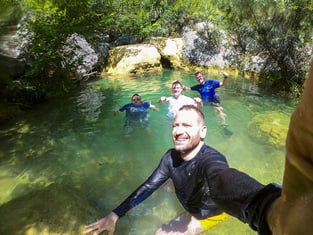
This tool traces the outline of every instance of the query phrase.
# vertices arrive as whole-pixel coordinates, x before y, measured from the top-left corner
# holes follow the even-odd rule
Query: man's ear
[[[204,124],[204,127],[203,125],[200,131],[200,138],[203,139],[206,137],[207,129],[207,128]]]

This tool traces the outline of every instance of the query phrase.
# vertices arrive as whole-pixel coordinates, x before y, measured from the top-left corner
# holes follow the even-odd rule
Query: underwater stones
[[[266,144],[268,144],[278,148],[284,147],[289,124],[289,116],[279,112],[275,111],[269,111],[264,113],[258,114],[252,118],[248,125],[249,131],[250,136]]]
[[[20,188],[25,191],[25,193],[11,200],[0,207],[0,215],[1,220],[0,225],[0,234],[25,234],[48,235],[61,234],[74,235],[81,234],[81,229],[83,228],[83,224],[87,221],[89,216],[95,212],[86,199],[80,196],[81,192],[80,190],[74,187],[65,186],[64,182],[59,182],[44,186],[32,185],[32,189],[31,192],[26,192],[26,188]]]

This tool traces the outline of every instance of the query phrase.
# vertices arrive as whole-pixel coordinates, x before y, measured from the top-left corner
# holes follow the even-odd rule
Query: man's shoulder
[[[214,86],[219,86],[220,85],[220,81],[218,80],[207,80],[206,83],[207,85],[211,85],[212,84]]]
[[[203,84],[197,84],[195,85],[190,87],[191,90],[197,90],[201,88],[202,86],[203,88]]]
[[[216,82],[216,80],[209,79],[205,81],[205,85],[211,84]]]
[[[205,144],[204,144],[201,149],[199,153],[202,158],[205,159],[209,159],[211,161],[217,160],[218,161],[225,161],[223,162],[227,163],[226,157],[224,155],[214,148],[209,146]]]
[[[134,106],[132,103],[129,103],[125,104],[125,105],[120,108],[122,109],[126,109],[131,107]]]
[[[150,102],[145,102],[141,103],[139,107],[149,108],[150,106]]]
[[[182,101],[190,102],[194,102],[194,99],[190,97],[183,95],[180,96],[180,97]]]
[[[201,147],[200,153],[205,154],[209,153],[218,152],[216,149],[206,144],[202,144],[204,145]]]
[[[173,148],[169,149],[164,153],[164,154],[162,158],[163,162],[164,162],[164,161],[168,163],[169,162],[174,162],[172,161],[176,162],[178,160],[176,159],[181,159],[180,156],[179,152],[177,151]]]
[[[176,149],[175,151],[175,148],[171,148],[169,149],[165,152],[164,156],[167,155],[165,156],[177,155],[178,157],[179,153]]]

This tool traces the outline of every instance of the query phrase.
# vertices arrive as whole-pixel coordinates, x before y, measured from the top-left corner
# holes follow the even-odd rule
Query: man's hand
[[[115,230],[115,226],[117,221],[119,218],[114,212],[111,212],[111,213],[96,222],[85,226],[85,229],[83,233],[85,234],[93,232],[93,235],[98,235],[102,233],[104,231],[108,231],[108,233],[109,235],[113,235]]]
[[[195,97],[194,100],[196,103],[198,108],[202,108],[203,107],[203,103],[201,98],[197,97]]]
[[[224,77],[224,78],[228,78],[229,76],[227,72],[223,71],[222,73]]]

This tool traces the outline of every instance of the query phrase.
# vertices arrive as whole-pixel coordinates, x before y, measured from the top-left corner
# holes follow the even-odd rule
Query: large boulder
[[[25,74],[26,70],[26,64],[22,61],[18,60],[18,59],[6,56],[0,54],[0,88],[1,86],[0,94],[0,98],[7,97],[8,97],[11,91],[10,92],[10,87],[12,83],[12,81],[19,78]]]
[[[97,65],[98,60],[98,56],[93,48],[86,40],[83,36],[75,33],[73,34],[67,38],[65,45],[63,48],[64,60],[64,65],[73,67],[76,71],[78,77],[84,76],[87,74],[92,72],[94,67]]]
[[[150,44],[137,44],[133,45],[119,46],[111,49],[109,53],[109,65],[105,72],[112,75],[123,74],[137,74],[154,73],[158,73],[162,71],[161,56],[156,47]]]
[[[24,74],[26,70],[26,66],[25,62],[19,60],[15,58],[10,57],[3,55],[0,54],[0,75],[1,77],[5,75],[7,77],[11,79],[15,79],[20,77]]]
[[[181,69],[186,62],[186,59],[184,58],[183,51],[184,43],[183,38],[170,38],[158,37],[154,37],[149,40],[149,44],[150,43],[157,47],[158,50],[161,55],[161,61],[163,66],[166,67],[173,69]]]
[[[184,44],[183,50],[184,56],[189,61],[193,64],[201,66],[207,66],[228,67],[228,62],[225,58],[225,56],[228,52],[226,44],[227,44],[227,39],[223,31],[220,32],[221,40],[220,44],[214,42],[211,37],[213,36],[209,32],[213,30],[214,26],[212,23],[207,22],[203,22],[197,24],[192,27],[185,27],[182,33]]]

